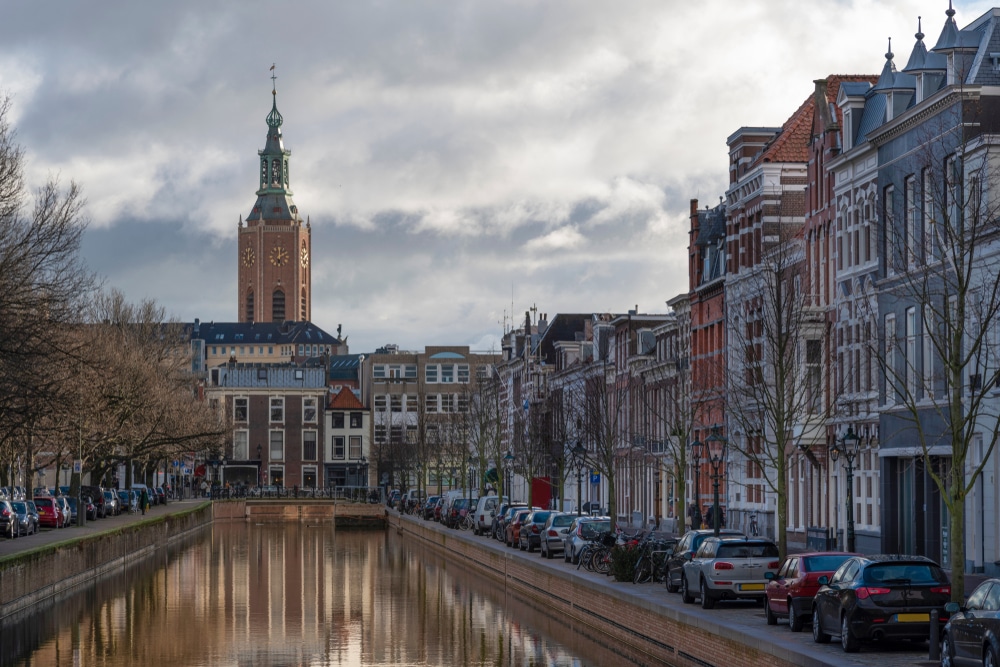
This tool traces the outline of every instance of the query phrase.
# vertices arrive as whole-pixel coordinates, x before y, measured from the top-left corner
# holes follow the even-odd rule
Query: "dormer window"
[[[1000,53],[991,52],[989,55],[992,65],[993,69],[996,71],[1000,71]]]

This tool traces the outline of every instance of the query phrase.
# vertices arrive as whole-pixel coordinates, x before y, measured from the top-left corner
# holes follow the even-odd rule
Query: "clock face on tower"
[[[309,263],[309,256],[308,251],[306,247],[302,247],[300,251],[300,263],[303,268],[307,268]]]
[[[270,254],[270,261],[272,265],[280,267],[287,263],[289,256],[288,250],[279,245],[273,248]]]
[[[245,267],[251,267],[254,263],[255,257],[255,253],[252,247],[247,247],[243,250],[242,257],[242,262]]]

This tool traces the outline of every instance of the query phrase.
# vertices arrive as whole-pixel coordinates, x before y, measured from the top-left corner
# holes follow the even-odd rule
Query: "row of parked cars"
[[[930,558],[905,555],[869,555],[832,551],[791,554],[781,560],[777,546],[769,540],[723,529],[717,537],[711,529],[688,530],[668,552],[662,573],[667,591],[680,594],[684,603],[700,602],[703,608],[712,609],[719,600],[751,600],[762,606],[768,626],[787,618],[790,630],[797,633],[810,623],[815,643],[826,643],[836,636],[845,652],[857,652],[863,642],[904,639],[928,642],[933,611],[937,611],[942,640],[942,665],[1000,665],[1000,580],[989,579],[977,588],[963,606],[951,602],[951,586],[947,573]],[[492,496],[465,503],[473,508],[472,524],[476,533],[493,535],[508,546],[531,552],[537,550],[547,559],[561,553],[566,562],[577,563],[583,547],[610,530],[610,517],[569,514],[525,506]],[[431,497],[420,512],[431,520],[446,500]]]
[[[77,522],[81,508],[77,497],[70,495],[70,487],[51,488],[37,487],[32,490],[31,497],[25,497],[25,489],[18,487],[1,487],[0,492],[0,534],[12,539],[37,533],[42,526],[57,529],[67,527]],[[130,490],[117,490],[105,489],[99,486],[82,486],[81,490],[82,506],[86,519],[91,521],[131,511],[138,511],[142,487],[136,487]],[[151,503],[167,503],[166,495],[161,487],[146,490]]]

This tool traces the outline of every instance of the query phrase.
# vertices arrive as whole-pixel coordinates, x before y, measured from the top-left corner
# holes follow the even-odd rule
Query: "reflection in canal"
[[[0,664],[62,666],[117,665],[486,665],[498,667],[530,665],[631,665],[636,663],[577,633],[560,620],[516,600],[500,588],[390,533],[343,531],[318,526],[231,523],[217,524],[186,544],[164,550],[148,562],[100,582],[88,590],[0,624]]]

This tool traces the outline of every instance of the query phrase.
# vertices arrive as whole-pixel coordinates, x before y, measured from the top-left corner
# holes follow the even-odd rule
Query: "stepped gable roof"
[[[308,321],[262,322],[197,322],[185,324],[185,330],[192,339],[202,339],[209,345],[262,345],[305,344],[342,345],[342,341]]]
[[[342,388],[340,391],[332,394],[329,401],[329,409],[355,410],[365,409],[363,405],[354,393],[350,388]]]

